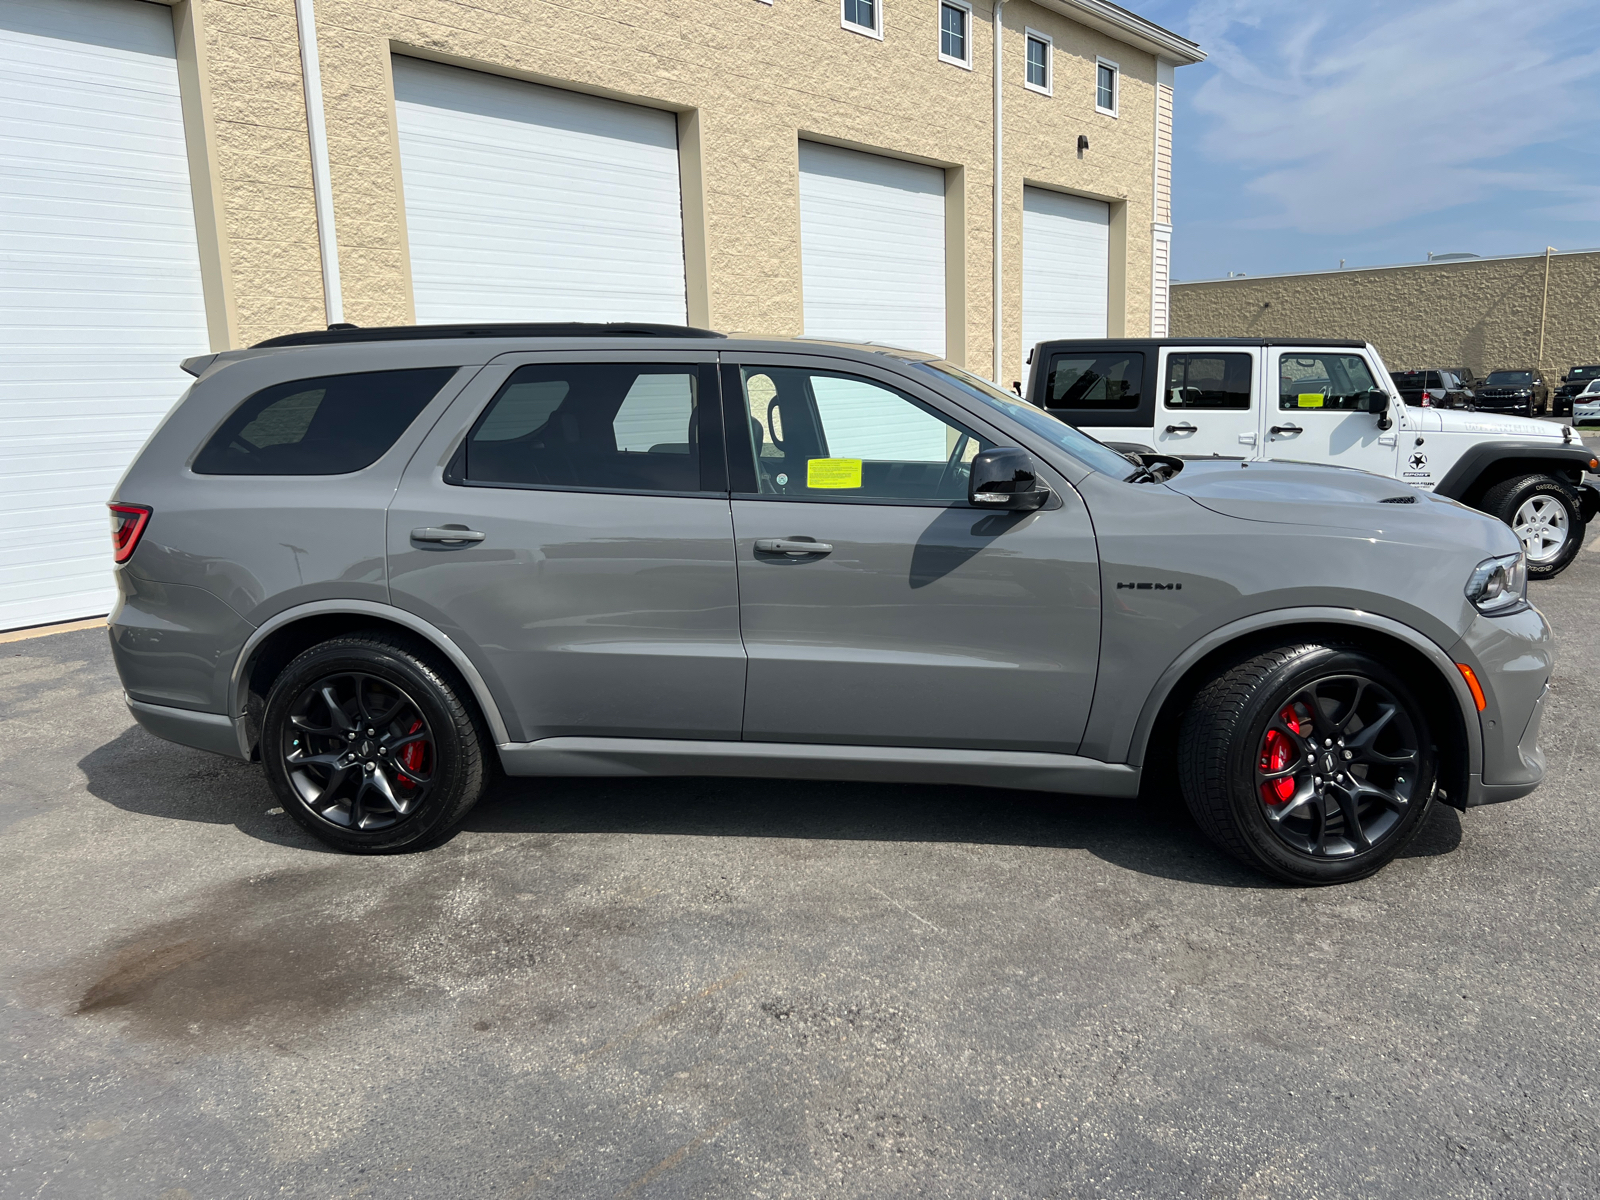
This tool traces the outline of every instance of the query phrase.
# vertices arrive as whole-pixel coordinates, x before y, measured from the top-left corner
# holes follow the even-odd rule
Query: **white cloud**
[[[1600,10],[1592,0],[1423,0],[1411,4],[1360,2],[1313,7],[1274,0],[1199,0],[1190,11],[1187,32],[1209,51],[1217,72],[1196,90],[1193,107],[1207,119],[1200,149],[1210,158],[1243,168],[1246,190],[1265,202],[1253,226],[1332,234],[1366,230],[1510,191],[1538,192],[1563,219],[1591,220],[1600,215],[1600,196],[1586,178],[1564,178],[1548,159],[1528,151],[1584,132],[1591,145],[1600,137]]]

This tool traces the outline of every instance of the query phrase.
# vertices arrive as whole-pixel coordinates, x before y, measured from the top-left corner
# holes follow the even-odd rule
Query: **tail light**
[[[121,564],[126,562],[134,552],[148,523],[152,511],[149,506],[111,503],[111,528],[115,563]]]

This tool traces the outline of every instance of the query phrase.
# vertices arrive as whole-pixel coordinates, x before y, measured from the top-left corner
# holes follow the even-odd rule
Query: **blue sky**
[[[1123,1],[1143,16],[1198,41],[1210,59],[1177,71],[1174,275],[1179,280],[1315,269],[1421,261],[1429,251],[1492,254],[1600,247],[1600,0],[1143,0]]]

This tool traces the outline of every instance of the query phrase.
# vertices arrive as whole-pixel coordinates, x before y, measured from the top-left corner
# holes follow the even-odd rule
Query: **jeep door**
[[[1256,458],[1259,436],[1260,412],[1258,377],[1261,352],[1258,348],[1233,346],[1212,348],[1184,346],[1161,350],[1158,379],[1160,383],[1153,430],[1154,448],[1163,453],[1191,457]]]
[[[606,351],[603,355],[528,353],[503,356],[489,363],[446,414],[409,464],[389,512],[387,535],[392,602],[431,622],[459,644],[490,683],[515,741],[570,735],[738,739],[744,690],[744,664],[714,354]]]
[[[902,373],[819,355],[724,355],[723,383],[744,640],[749,659],[743,738],[758,741],[1072,751],[1080,740],[1094,686],[1099,637],[1099,576],[1094,534],[1081,498],[1062,478],[1048,475],[1059,502],[1031,514],[981,511],[968,506],[968,463],[982,449],[1018,443]]]
[[[1272,347],[1268,357],[1268,374],[1276,408],[1268,414],[1264,456],[1269,459],[1346,466],[1394,477],[1401,426],[1411,424],[1404,409],[1379,382],[1384,376],[1359,349]],[[1371,392],[1381,393],[1388,404],[1389,429],[1380,427],[1381,416],[1358,408]]]

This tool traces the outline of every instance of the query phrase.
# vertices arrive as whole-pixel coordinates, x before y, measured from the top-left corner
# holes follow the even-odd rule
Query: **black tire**
[[[390,853],[424,847],[440,840],[477,802],[492,776],[493,749],[470,699],[452,671],[435,664],[425,649],[399,636],[376,631],[339,637],[310,648],[291,661],[272,684],[265,707],[260,751],[269,783],[290,816],[320,840],[342,851],[365,854]]]
[[[1223,850],[1255,869],[1289,884],[1322,885],[1348,882],[1373,874],[1402,851],[1426,821],[1438,776],[1438,757],[1425,710],[1403,678],[1361,648],[1329,643],[1301,643],[1272,648],[1220,670],[1200,689],[1179,725],[1177,758],[1180,787],[1200,828]],[[1282,762],[1272,757],[1287,747]]]
[[[1508,479],[1490,488],[1484,495],[1480,506],[1483,511],[1503,521],[1518,533],[1528,554],[1529,578],[1548,579],[1560,574],[1576,557],[1583,544],[1585,525],[1577,497],[1564,482],[1550,475],[1531,474]],[[1551,534],[1559,530],[1563,538],[1559,545],[1552,544]]]

